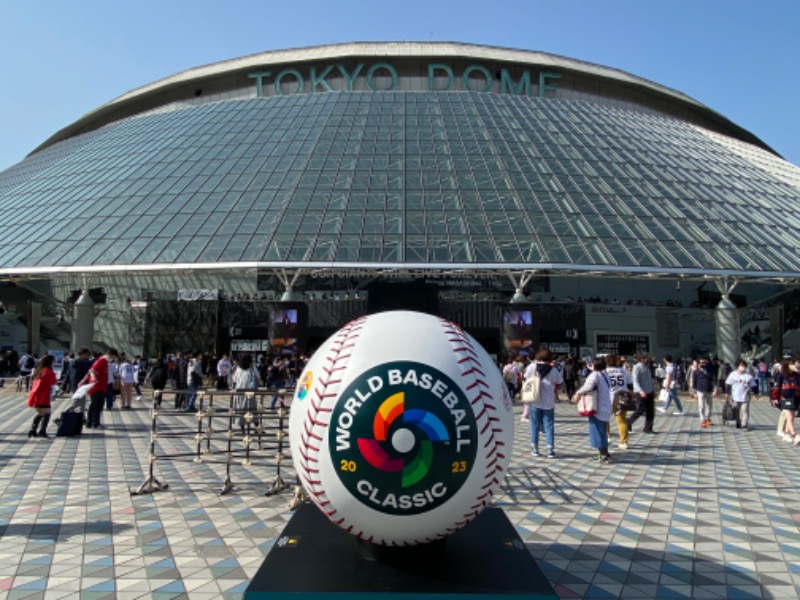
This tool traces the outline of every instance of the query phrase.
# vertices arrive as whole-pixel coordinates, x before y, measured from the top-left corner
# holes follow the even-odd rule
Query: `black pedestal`
[[[558,599],[556,594],[503,511],[498,508],[487,508],[465,528],[437,543],[406,548],[388,548],[362,542],[330,522],[313,504],[305,503],[298,508],[245,592],[245,599],[319,599],[384,597],[388,599],[443,600],[461,598],[500,599],[507,600],[515,598]]]

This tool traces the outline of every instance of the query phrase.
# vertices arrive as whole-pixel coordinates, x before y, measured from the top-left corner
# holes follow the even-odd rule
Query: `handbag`
[[[669,397],[669,392],[666,388],[662,388],[659,393],[658,400],[658,401],[666,403],[668,401]]]
[[[585,393],[580,396],[577,405],[577,411],[580,416],[591,416],[597,413],[597,390],[592,390]]]

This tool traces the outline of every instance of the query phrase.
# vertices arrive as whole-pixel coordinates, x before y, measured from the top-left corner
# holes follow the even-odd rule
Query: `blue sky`
[[[0,3],[0,68],[3,82],[0,104],[0,171],[12,166],[56,131],[124,92],[191,67],[269,50],[351,41],[455,41],[545,51],[617,68],[678,90],[698,100],[753,133],[795,165],[800,165],[800,74],[800,0],[606,0],[459,0],[382,0],[251,0],[146,0],[128,1],[72,0],[8,1]]]

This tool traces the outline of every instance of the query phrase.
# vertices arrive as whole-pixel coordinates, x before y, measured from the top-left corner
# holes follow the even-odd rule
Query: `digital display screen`
[[[271,317],[270,338],[270,344],[274,349],[296,346],[298,341],[298,310],[295,308],[276,308],[272,313]]]
[[[510,309],[505,312],[504,317],[503,331],[504,345],[508,352],[514,354],[528,354],[531,352],[534,339],[533,314],[531,310],[512,310]]]

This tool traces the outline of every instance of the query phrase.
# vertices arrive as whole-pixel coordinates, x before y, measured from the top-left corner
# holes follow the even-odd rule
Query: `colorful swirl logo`
[[[398,392],[385,400],[377,410],[373,423],[374,438],[361,438],[357,440],[359,450],[366,461],[378,470],[389,472],[402,471],[402,488],[410,487],[424,479],[430,469],[434,455],[433,442],[449,442],[449,435],[446,428],[440,419],[430,412],[419,409],[405,410],[405,392]],[[391,448],[400,453],[406,453],[416,445],[416,437],[410,429],[403,427],[396,429],[390,441],[388,437],[389,429],[400,418],[404,424],[418,427],[428,438],[419,440],[419,450],[412,459],[394,458],[383,447],[388,444]]]
[[[311,389],[313,381],[313,376],[311,371],[307,371],[302,380],[297,387],[297,400],[303,400],[307,396]]]
[[[386,514],[401,515],[422,514],[448,502],[466,482],[476,463],[479,433],[474,412],[465,392],[450,376],[435,366],[411,361],[393,361],[375,366],[354,377],[341,393],[331,411],[327,441],[331,463],[339,480],[353,497],[368,507]]]

